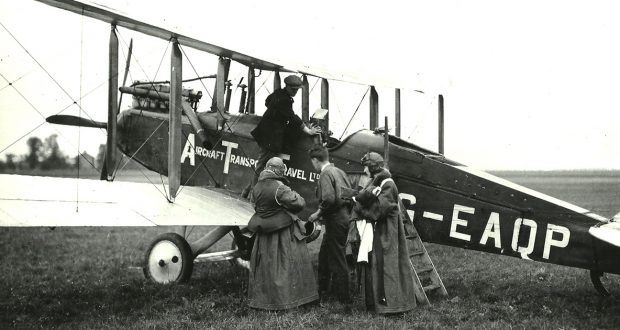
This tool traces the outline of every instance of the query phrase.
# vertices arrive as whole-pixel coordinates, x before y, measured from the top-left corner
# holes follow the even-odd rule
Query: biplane
[[[304,67],[289,67],[214,45],[170,28],[159,27],[107,7],[86,1],[58,0],[37,0],[45,4],[102,21],[111,25],[109,63],[108,122],[99,122],[75,116],[59,115],[48,117],[50,123],[103,129],[107,131],[106,159],[100,180],[79,180],[81,194],[78,206],[71,191],[76,179],[0,175],[0,183],[13,189],[3,191],[0,201],[0,226],[212,226],[216,228],[195,242],[187,242],[184,234],[168,233],[156,238],[147,250],[144,268],[149,280],[160,283],[173,283],[188,280],[195,261],[223,260],[247,257],[250,248],[244,229],[253,212],[252,205],[239,195],[252,178],[259,149],[250,133],[262,118],[255,114],[255,70],[273,71],[273,88],[280,88],[280,73],[302,74],[302,119],[322,127],[322,134],[312,137],[302,136],[288,144],[283,155],[292,187],[309,202],[301,217],[307,217],[316,207],[315,187],[318,174],[313,169],[306,150],[319,142],[327,146],[333,163],[356,179],[365,173],[359,159],[370,150],[385,155],[409,217],[423,241],[590,270],[592,283],[601,294],[608,294],[600,280],[603,273],[620,274],[620,218],[608,219],[579,207],[471,168],[445,157],[442,151],[436,152],[418,146],[390,133],[386,126],[379,128],[378,96],[374,86],[370,86],[370,129],[362,129],[341,139],[329,137],[329,80],[343,80],[367,85],[371,82]],[[123,27],[172,42],[170,83],[138,82],[119,88],[117,27]],[[211,111],[196,112],[203,93],[183,88],[181,47],[190,47],[219,57]],[[160,191],[147,183],[112,182],[118,162],[115,156],[116,149],[147,168],[168,177],[167,191]],[[247,84],[238,111],[230,111],[230,84],[227,77],[231,60],[248,67]],[[321,80],[321,110],[310,116],[307,100],[309,90],[307,75]],[[231,231],[234,235],[235,247],[229,251],[203,253]],[[119,93],[132,95],[134,103],[129,109],[119,112]],[[396,88],[396,132],[400,132],[400,89]],[[31,189],[35,184],[39,187],[54,187],[54,189]]]

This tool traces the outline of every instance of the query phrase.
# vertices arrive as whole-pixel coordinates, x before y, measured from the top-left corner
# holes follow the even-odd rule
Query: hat
[[[314,222],[307,221],[304,225],[305,232],[306,238],[306,243],[310,243],[318,238],[321,232],[321,226],[318,222]]]
[[[369,166],[367,165],[383,166],[384,161],[383,157],[379,154],[375,152],[367,152],[369,153],[365,154],[361,160],[362,165]]]
[[[301,88],[302,86],[302,79],[295,75],[288,75],[284,80],[284,82],[286,85],[287,86],[295,88]]]
[[[272,171],[278,175],[283,176],[286,171],[286,166],[283,162],[281,158],[277,157],[273,157],[267,161],[265,168]]]

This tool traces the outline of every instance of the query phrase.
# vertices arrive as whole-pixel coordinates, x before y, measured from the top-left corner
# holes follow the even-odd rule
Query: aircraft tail
[[[617,213],[609,222],[594,226],[589,229],[589,233],[596,238],[615,246],[620,247],[620,213]]]

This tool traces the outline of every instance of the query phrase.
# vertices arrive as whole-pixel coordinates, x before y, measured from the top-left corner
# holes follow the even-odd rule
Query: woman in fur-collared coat
[[[392,313],[400,313],[413,309],[416,305],[414,289],[414,271],[408,255],[405,231],[398,205],[399,201],[398,190],[389,171],[383,168],[383,158],[375,153],[369,153],[361,160],[368,169],[373,181],[355,197],[354,213],[359,217],[373,223],[373,242],[369,262],[364,280],[363,290],[367,307],[381,314]]]

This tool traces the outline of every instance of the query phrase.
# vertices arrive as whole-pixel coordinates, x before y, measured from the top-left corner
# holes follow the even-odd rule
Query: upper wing
[[[248,66],[252,66],[258,69],[271,70],[290,71],[275,63],[256,58],[199,40],[183,34],[177,28],[171,27],[167,29],[153,24],[130,17],[126,14],[112,8],[88,1],[58,0],[36,0],[48,5],[67,10],[82,15],[88,16],[96,19],[132,30],[163,39],[167,41],[174,37],[176,37],[180,44],[210,53],[219,56],[230,58],[238,62]]]
[[[47,226],[51,227],[62,226],[127,226],[190,225],[245,226],[254,212],[250,203],[218,192],[199,187],[184,187],[173,203],[169,203],[155,186],[147,183],[115,182],[82,179],[42,177],[15,175],[0,175],[0,186],[3,187],[0,196],[0,226]]]
[[[175,21],[163,7],[162,12],[162,21],[153,17],[144,15],[139,8],[127,7],[132,12],[126,13],[112,7],[89,1],[59,0],[36,0],[48,5],[70,11],[77,14],[86,16],[162,39],[167,41],[174,37],[180,44],[210,53],[217,56],[226,57],[245,65],[259,69],[273,71],[302,73],[331,80],[343,81],[367,85],[379,85],[391,87],[407,88],[412,86],[405,86],[406,82],[402,81],[391,81],[384,78],[362,76],[349,73],[336,72],[312,66],[294,64],[285,66],[274,60],[266,60],[244,54],[240,52],[215,45],[204,41],[213,31],[200,28],[199,22],[194,21],[190,25],[184,17]],[[169,6],[176,6],[171,1]],[[224,33],[223,30],[216,33]]]

